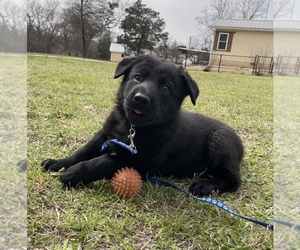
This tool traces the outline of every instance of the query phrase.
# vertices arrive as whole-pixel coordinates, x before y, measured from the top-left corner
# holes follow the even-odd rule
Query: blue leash
[[[166,187],[170,187],[174,189],[178,190],[183,193],[196,200],[206,202],[218,207],[233,215],[254,223],[269,229],[272,231],[274,230],[274,226],[272,224],[244,216],[235,212],[226,205],[218,200],[210,197],[198,197],[193,195],[189,192],[179,187],[178,186],[162,180],[151,177],[148,177],[147,180],[152,183],[160,185]],[[280,220],[275,219],[274,222],[283,225],[300,230],[300,225],[298,225]]]
[[[147,180],[152,183],[160,185],[166,187],[170,187],[174,189],[178,190],[183,193],[196,200],[206,202],[218,207],[233,215],[254,223],[269,229],[272,231],[274,230],[274,226],[273,225],[253,218],[247,217],[237,213],[220,201],[214,198],[208,197],[198,197],[193,195],[189,192],[175,185],[168,182],[151,177],[148,177]],[[109,153],[107,149],[111,143],[116,144],[128,150],[133,154],[137,154],[137,150],[133,142],[133,139],[135,135],[135,131],[133,125],[129,131],[130,146],[116,139],[112,139],[107,141],[103,143],[101,150],[102,153]],[[274,222],[298,230],[300,230],[300,225],[299,225],[284,221],[275,219]]]
[[[292,223],[288,222],[276,219],[275,218],[274,222],[288,227],[295,229],[300,231],[300,225],[298,224],[299,225]]]

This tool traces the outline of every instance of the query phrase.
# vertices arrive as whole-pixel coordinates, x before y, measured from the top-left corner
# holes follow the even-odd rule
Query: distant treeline
[[[27,14],[27,47],[29,52],[51,53],[78,56],[83,57],[108,59],[108,47],[113,37],[110,31],[119,23],[121,16],[121,11],[117,2],[111,3],[106,0],[70,0],[66,3],[55,0],[47,0],[43,2],[38,2],[34,0],[29,0]]]
[[[26,53],[26,37],[27,39],[26,32],[26,6],[17,5],[7,0],[0,0],[0,7],[1,5],[0,12],[0,52]]]

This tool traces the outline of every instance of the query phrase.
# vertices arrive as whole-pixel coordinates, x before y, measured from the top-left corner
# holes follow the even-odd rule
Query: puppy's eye
[[[137,82],[141,82],[142,80],[142,75],[139,73],[134,76],[134,80]]]
[[[169,85],[166,85],[166,84],[162,86],[162,91],[167,93],[168,91],[169,93],[170,89]]]

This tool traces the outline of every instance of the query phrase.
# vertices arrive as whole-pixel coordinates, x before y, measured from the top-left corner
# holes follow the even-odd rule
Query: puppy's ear
[[[184,88],[186,91],[187,95],[189,95],[194,106],[196,104],[196,100],[200,92],[199,88],[198,87],[196,82],[191,78],[187,72],[183,72],[182,75],[183,80],[184,84]]]
[[[115,72],[114,79],[115,79],[126,73],[126,71],[130,70],[131,67],[137,62],[137,58],[126,58],[122,60],[118,65]]]

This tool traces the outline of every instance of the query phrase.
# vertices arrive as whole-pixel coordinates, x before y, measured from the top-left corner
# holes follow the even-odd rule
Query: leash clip
[[[127,144],[122,142],[117,139],[112,139],[108,140],[102,144],[101,152],[104,154],[107,153],[109,153],[107,149],[111,143],[114,143],[128,150],[133,154],[137,154],[138,153],[135,145],[134,144],[133,138],[135,137],[136,132],[134,128],[134,125],[131,125],[131,128],[129,129],[129,133],[128,137],[130,141],[130,145]]]
[[[134,125],[131,125],[131,128],[129,129],[129,133],[128,137],[130,141],[130,145],[129,145],[132,149],[136,150],[136,145],[135,147],[133,139],[135,136],[136,132],[134,128]]]

